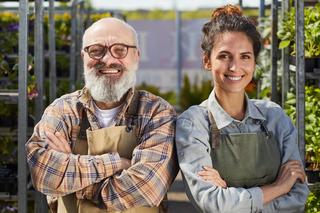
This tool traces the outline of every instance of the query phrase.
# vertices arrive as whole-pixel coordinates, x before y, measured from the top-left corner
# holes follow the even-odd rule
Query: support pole
[[[261,18],[265,17],[265,0],[260,0],[259,13],[259,17]]]
[[[18,90],[19,94],[18,99],[18,213],[27,213],[27,168],[26,161],[25,144],[27,140],[27,73],[28,63],[27,59],[28,53],[28,0],[19,0],[19,63],[18,80],[19,86]]]
[[[295,0],[295,4],[296,12],[295,16],[296,24],[296,42],[295,40],[296,46],[296,116],[296,124],[298,132],[298,142],[300,154],[304,164],[305,160],[305,70],[304,39],[304,1]]]
[[[50,88],[49,90],[50,98],[50,102],[52,102],[56,99],[57,93],[57,88],[56,90],[57,85],[56,66],[56,51],[55,32],[55,24],[54,15],[55,11],[54,4],[54,0],[50,0],[49,3],[49,36],[48,34],[49,42],[49,63],[50,67],[49,72]]]
[[[71,10],[71,17],[73,17],[71,20],[71,37],[70,56],[70,72],[69,76],[70,84],[69,90],[72,91],[76,90],[75,89],[76,75],[76,49],[77,31],[77,0],[73,0]]]
[[[272,60],[271,69],[271,100],[277,103],[279,102],[278,98],[277,85],[277,59],[278,45],[278,41],[276,33],[277,33],[278,29],[277,25],[278,25],[278,0],[272,0],[272,6],[271,4],[272,12],[272,41],[271,62]]]
[[[182,70],[182,59],[181,52],[182,54],[181,39],[181,21],[180,12],[177,7],[176,10],[176,19],[175,23],[176,27],[176,46],[177,60],[176,64],[177,78],[177,87],[176,91],[177,97],[177,105],[179,108],[180,109],[181,105],[180,107],[181,100],[180,102],[181,96],[180,98],[181,94]]]
[[[289,90],[290,71],[289,68],[289,48],[285,48],[281,50],[282,58],[282,95],[281,93],[282,101],[282,107],[284,107],[287,99],[287,94]],[[289,8],[289,1],[282,1],[282,19],[284,19],[287,12],[288,12]]]
[[[35,32],[34,37],[35,41],[34,44],[35,62],[34,64],[38,95],[35,101],[35,122],[38,122],[40,120],[44,110],[44,104],[43,100],[44,94],[43,88],[44,70],[44,58],[43,54],[44,50],[43,35],[43,19],[44,15],[43,0],[35,0]],[[37,191],[35,195],[35,212],[40,213],[47,212],[48,210],[47,206],[46,197],[41,193]]]

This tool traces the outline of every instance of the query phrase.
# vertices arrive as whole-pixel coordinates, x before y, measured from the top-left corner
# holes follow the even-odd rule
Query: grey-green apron
[[[137,137],[135,134],[135,127],[129,125],[127,126],[116,126],[99,129],[92,131],[84,127],[90,125],[85,114],[81,127],[77,141],[77,142],[73,148],[73,153],[77,154],[86,155],[86,154],[93,155],[99,155],[104,154],[110,152],[118,152],[120,156],[131,160],[133,150],[137,145]],[[123,211],[107,211],[106,209],[102,209],[98,208],[96,204],[88,200],[77,200],[75,193],[58,198],[58,213],[100,213],[107,212],[118,213],[122,212],[127,213],[160,213],[160,207],[139,207],[133,208]],[[84,135],[83,127],[86,129],[86,135]],[[108,143],[101,143],[106,141]]]
[[[218,171],[220,175],[226,182],[228,187],[242,187],[247,188],[266,185],[274,182],[277,176],[281,163],[281,159],[279,146],[272,133],[273,132],[268,131],[264,122],[260,122],[261,132],[251,133],[241,133],[221,134],[211,113],[208,110],[209,122],[210,120],[211,142],[212,150],[211,155],[213,166]]]

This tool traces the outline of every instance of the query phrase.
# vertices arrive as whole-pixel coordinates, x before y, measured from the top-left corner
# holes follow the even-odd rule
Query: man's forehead
[[[112,42],[113,39],[114,40],[123,40],[123,42],[130,42],[134,40],[133,32],[132,31],[126,24],[119,20],[115,19],[102,19],[90,26],[86,31],[83,38],[83,42],[85,43],[89,42],[90,43],[94,41],[95,40],[105,40],[106,43],[107,42]],[[111,40],[111,41],[106,41],[107,40]]]

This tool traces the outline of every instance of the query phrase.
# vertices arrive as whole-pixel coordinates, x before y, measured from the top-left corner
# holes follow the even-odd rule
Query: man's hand
[[[120,165],[121,170],[123,170],[128,169],[131,165],[131,160],[129,160],[125,158],[121,157],[121,167]]]
[[[198,172],[198,174],[203,180],[211,183],[216,186],[224,188],[228,187],[227,186],[226,182],[222,179],[218,171],[212,168],[204,166],[202,171]]]
[[[65,139],[61,133],[57,132],[54,134],[50,132],[47,132],[46,134],[47,138],[46,142],[48,143],[49,147],[49,149],[53,149],[53,150],[65,153],[71,153],[71,149],[69,144],[67,140]]]
[[[47,134],[46,132],[47,138],[47,142],[49,146],[49,149],[53,149],[53,150],[65,153],[67,153],[67,154],[72,152],[69,144],[67,140],[65,139],[61,133],[57,132],[55,134],[48,132]],[[126,159],[121,157],[121,164],[120,168],[121,170],[128,169],[131,165],[131,160]]]

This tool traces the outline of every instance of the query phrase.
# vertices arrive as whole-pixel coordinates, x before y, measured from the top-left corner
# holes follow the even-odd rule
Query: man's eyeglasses
[[[121,43],[115,43],[109,46],[99,44],[95,44],[88,46],[84,48],[84,51],[88,53],[89,57],[93,59],[98,60],[102,59],[102,58],[107,54],[108,50],[111,55],[113,57],[117,59],[122,59],[126,57],[128,53],[128,49],[131,48],[137,48],[136,46],[123,44]]]

